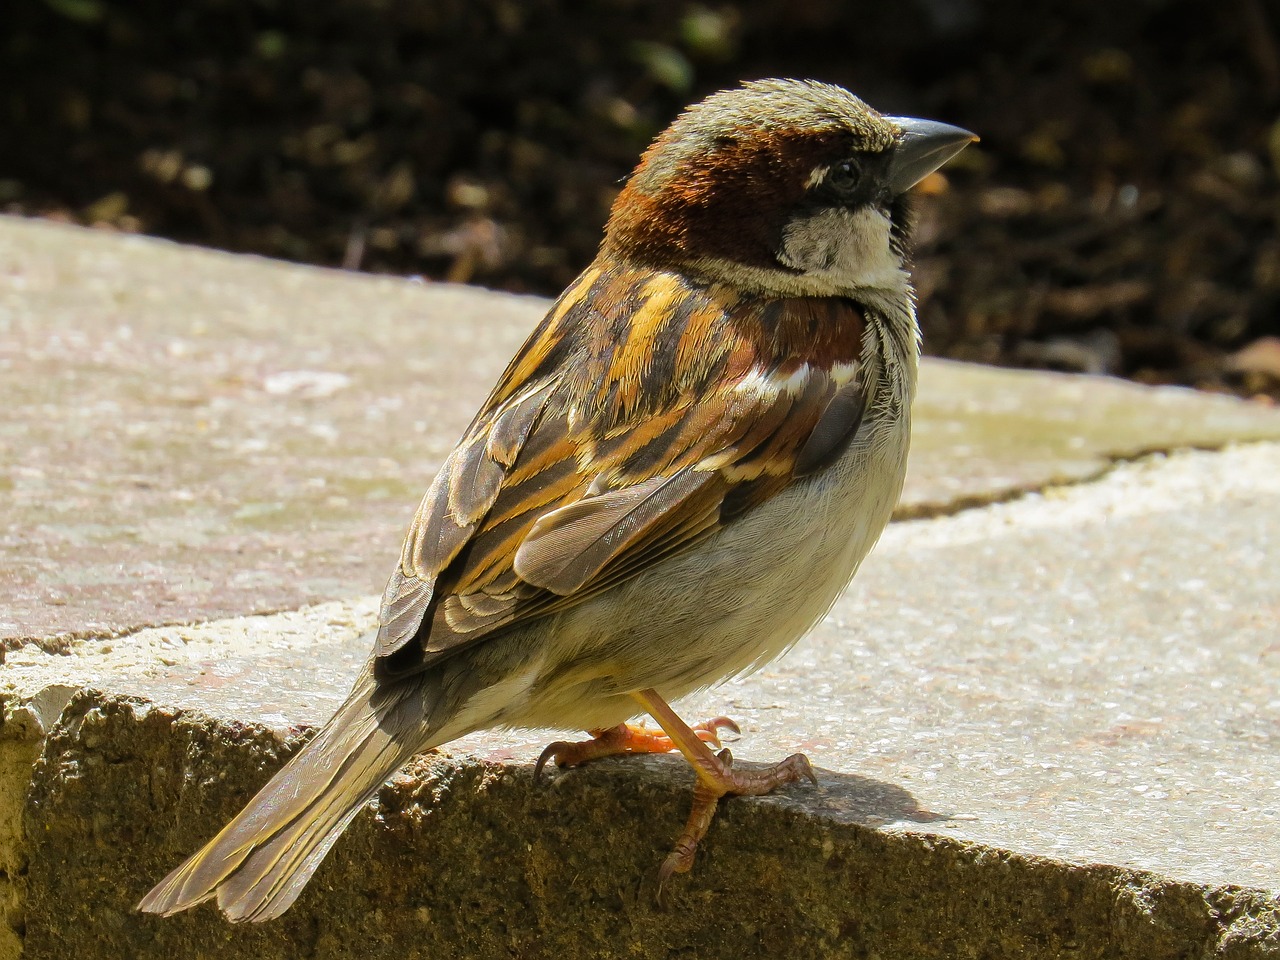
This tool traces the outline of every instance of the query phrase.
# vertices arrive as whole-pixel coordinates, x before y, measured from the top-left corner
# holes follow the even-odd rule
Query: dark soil
[[[256,0],[31,0],[10,7],[0,41],[0,208],[323,264],[404,273],[554,294],[592,257],[612,197],[646,142],[687,102],[740,79],[768,75],[809,76],[845,84],[883,110],[942,119],[980,132],[983,142],[932,181],[919,207],[919,277],[928,352],[999,363],[1109,372],[1145,380],[1280,395],[1280,294],[1280,8],[1266,0],[1027,0],[921,0],[874,4],[816,0],[711,5],[670,0],[437,0]]]

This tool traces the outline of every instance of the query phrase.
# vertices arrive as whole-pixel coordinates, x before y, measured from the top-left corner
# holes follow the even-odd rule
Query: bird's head
[[[931,121],[883,116],[840,87],[810,81],[760,80],[715,94],[685,110],[650,146],[612,208],[602,253],[731,284],[744,291],[791,296],[828,296],[870,291],[892,294],[907,291],[905,191],[977,137],[961,128]]]

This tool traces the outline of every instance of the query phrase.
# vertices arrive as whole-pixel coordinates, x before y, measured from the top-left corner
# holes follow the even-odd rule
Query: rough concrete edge
[[[984,871],[1049,874],[1060,879],[1063,889],[1087,889],[1095,900],[1112,905],[1105,920],[1116,940],[1125,945],[1124,956],[1146,956],[1150,948],[1170,957],[1230,960],[1275,960],[1280,957],[1280,893],[1241,885],[1210,886],[1178,880],[1152,872],[1099,863],[1077,863],[1030,855],[914,829],[879,830],[808,806],[802,793],[780,802],[772,798],[745,798],[737,802],[756,805],[751,815],[759,825],[753,832],[796,832],[797,824],[814,828],[825,837],[843,837],[857,845],[870,835],[879,844],[909,848],[908,855],[919,860],[921,870],[949,869],[981,878]],[[279,746],[278,761],[292,753],[306,735],[295,728],[285,731],[251,721],[229,721],[200,710],[167,707],[147,699],[85,687],[75,691],[58,687],[50,700],[65,705],[56,723],[41,722],[38,709],[26,704],[13,712],[27,754],[39,752],[36,762],[25,767],[29,775],[57,759],[46,752],[57,740],[76,739],[85,716],[91,710],[124,710],[138,723],[157,707],[169,715],[175,729],[186,723],[233,731],[237,749],[251,751],[268,741]],[[483,784],[494,776],[526,778],[535,790],[528,764],[483,762],[473,757],[433,753],[416,761],[384,789],[359,818],[393,830],[396,808],[434,795],[433,782],[446,767],[448,780]],[[633,785],[670,775],[651,758],[640,758],[608,771],[613,785],[623,781]],[[0,941],[0,960],[22,957],[24,927],[11,928],[9,942]],[[747,837],[747,831],[726,831],[715,838],[723,856],[734,851],[725,847]],[[0,727],[0,747],[5,743],[5,730]],[[33,740],[29,733],[38,729],[42,735]],[[24,797],[35,781],[27,781]],[[1055,918],[1045,913],[1046,926]]]
[[[43,745],[43,729],[35,731],[32,712],[26,707],[0,695],[0,960],[17,960],[22,956],[25,925],[26,874],[28,861],[23,812],[35,765]]]
[[[28,793],[49,732],[54,727],[76,692],[76,687],[51,685],[26,698],[0,693],[0,960],[19,960],[22,956],[25,931],[27,880],[29,854],[24,822]]]

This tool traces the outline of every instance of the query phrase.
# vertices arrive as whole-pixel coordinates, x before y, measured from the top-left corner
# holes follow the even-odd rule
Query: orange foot
[[[689,817],[671,852],[664,861],[659,871],[658,895],[661,899],[663,885],[673,874],[687,872],[692,868],[698,843],[706,834],[717,811],[719,799],[727,795],[757,796],[770,793],[778,787],[804,778],[816,785],[817,779],[807,758],[801,754],[795,754],[764,770],[756,772],[739,772],[732,769],[733,756],[727,748],[714,755],[707,751],[710,760],[693,763],[698,776]]]
[[[685,724],[653,689],[632,694],[655,719],[694,769],[697,778],[690,815],[683,830],[659,871],[659,899],[666,880],[676,873],[688,872],[692,867],[698,843],[705,835],[715,815],[720,798],[729,795],[764,795],[785,784],[807,779],[816,785],[817,780],[806,757],[798,753],[765,770],[754,772],[740,772],[732,770],[732,755],[727,748],[714,755],[703,741],[703,737]]]
[[[698,843],[708,831],[722,797],[729,795],[764,795],[785,784],[807,779],[816,785],[817,780],[806,757],[798,753],[767,769],[756,772],[740,772],[732,769],[733,757],[728,749],[713,754],[707,743],[720,747],[719,730],[724,729],[740,734],[739,726],[727,717],[718,717],[691,727],[685,724],[653,689],[631,694],[658,723],[663,734],[625,724],[610,729],[590,731],[593,739],[579,742],[560,741],[550,744],[538,758],[533,777],[538,780],[546,763],[553,758],[559,767],[571,767],[604,757],[623,754],[667,752],[676,749],[682,753],[697,775],[691,811],[685,826],[659,871],[659,899],[666,880],[676,873],[688,872],[693,864]]]
[[[589,740],[576,742],[556,741],[547,746],[536,761],[533,775],[535,782],[539,779],[547,762],[553,759],[559,768],[573,767],[605,757],[628,754],[665,753],[680,748],[668,735],[629,724],[620,724],[616,727],[588,731],[593,737]],[[689,730],[699,741],[721,747],[720,730],[727,730],[738,736],[741,732],[739,727],[731,718],[719,716],[695,725]]]

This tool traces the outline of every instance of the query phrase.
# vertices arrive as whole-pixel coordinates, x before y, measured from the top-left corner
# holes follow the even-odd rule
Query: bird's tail
[[[138,905],[141,911],[170,915],[215,897],[219,907],[232,921],[261,921],[279,916],[294,902],[335,841],[379,786],[412,755],[430,746],[425,737],[421,685],[410,679],[379,689],[368,666],[358,678],[349,697],[317,735],[274,776],[234,819],[206,844],[154,887]]]

